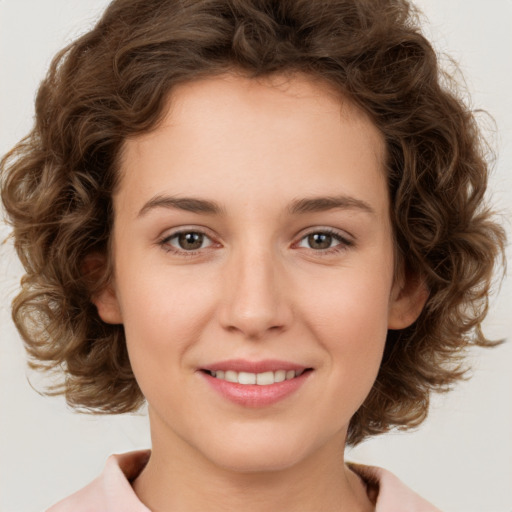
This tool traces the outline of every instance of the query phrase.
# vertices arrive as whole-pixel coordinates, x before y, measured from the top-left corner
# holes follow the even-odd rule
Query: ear
[[[106,279],[107,269],[108,264],[106,255],[99,253],[90,253],[84,260],[82,268],[88,285],[91,292],[91,302],[96,306],[99,316],[105,323],[112,324],[123,324],[120,306],[116,293],[113,278]]]
[[[388,318],[388,329],[399,330],[408,327],[417,320],[429,296],[429,292],[423,279],[418,275],[403,271],[400,276],[396,278],[392,290]]]

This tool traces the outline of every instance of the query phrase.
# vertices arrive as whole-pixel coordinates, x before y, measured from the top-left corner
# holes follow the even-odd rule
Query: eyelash
[[[330,236],[339,243],[335,246],[324,249],[317,250],[310,248],[308,249],[315,252],[315,255],[322,256],[327,256],[339,253],[346,250],[351,247],[354,246],[354,242],[343,236],[337,231],[327,228],[322,229],[317,229],[309,232],[303,235],[300,239],[295,245],[300,244],[303,240],[312,235],[320,234]]]
[[[167,252],[186,257],[192,257],[196,256],[206,249],[207,250],[215,244],[211,236],[200,230],[188,229],[184,229],[173,233],[164,237],[156,242]],[[323,256],[339,253],[355,245],[354,242],[341,235],[333,229],[326,228],[311,231],[303,235],[298,241],[292,245],[296,247],[309,236],[320,234],[330,236],[339,243],[333,247],[317,250],[310,248],[305,248],[313,251],[316,255]],[[211,241],[209,246],[195,250],[189,250],[179,249],[170,245],[170,241],[181,235],[187,234],[197,234],[202,236]]]
[[[198,229],[185,229],[178,231],[164,237],[156,243],[163,248],[167,253],[173,253],[180,256],[187,257],[193,257],[199,254],[206,249],[208,249],[215,244],[211,236],[202,231]],[[205,248],[201,248],[197,250],[189,250],[179,249],[170,245],[170,241],[182,235],[186,235],[187,234],[197,234],[202,236],[206,239],[210,240],[211,244]]]

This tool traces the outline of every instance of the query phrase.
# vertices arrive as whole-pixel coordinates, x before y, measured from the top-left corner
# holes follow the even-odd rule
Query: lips
[[[201,373],[212,388],[225,398],[239,405],[250,407],[262,407],[271,405],[280,401],[297,391],[307,379],[314,369],[288,362],[273,360],[269,360],[254,362],[242,360],[230,360],[216,363],[201,368]]]
[[[271,371],[277,371],[282,370],[289,371],[293,370],[299,372],[304,370],[308,367],[302,365],[286,361],[268,359],[259,361],[251,361],[240,359],[231,359],[210,364],[201,368],[202,370],[211,371],[229,371],[255,373],[261,373]]]

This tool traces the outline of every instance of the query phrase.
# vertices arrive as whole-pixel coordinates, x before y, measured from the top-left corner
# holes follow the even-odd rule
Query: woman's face
[[[394,280],[393,244],[386,179],[383,168],[384,142],[375,125],[349,102],[336,97],[327,87],[301,76],[260,81],[227,75],[182,85],[173,91],[168,114],[153,132],[126,140],[121,162],[121,184],[114,198],[115,218],[113,241],[115,276],[111,287],[95,301],[104,321],[123,324],[132,368],[149,406],[154,451],[164,446],[178,456],[200,458],[222,467],[245,471],[286,468],[321,453],[341,454],[349,421],[369,393],[378,371],[388,328],[400,328],[413,321],[405,288]]]

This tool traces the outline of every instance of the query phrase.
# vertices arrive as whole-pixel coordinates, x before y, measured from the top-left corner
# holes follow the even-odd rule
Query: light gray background
[[[493,350],[475,350],[471,356],[474,363],[474,379],[461,385],[452,394],[435,399],[430,417],[417,433],[392,434],[369,441],[348,454],[350,459],[385,466],[446,512],[512,512],[512,343]],[[99,417],[82,416],[69,412],[61,398],[42,398],[28,384],[21,342],[10,320],[9,305],[22,272],[9,241],[0,246],[0,512],[20,512],[41,510],[88,482],[100,472],[107,454],[150,446],[145,416]],[[499,151],[499,160],[492,181],[495,202],[509,220],[512,188],[512,0],[421,0],[417,1],[431,22],[425,27],[438,49],[447,52],[460,62],[473,98],[473,106],[486,109],[496,120],[498,132],[487,131]],[[106,4],[107,0],[0,0],[0,154],[4,153],[30,130],[36,88],[55,52],[92,24]],[[509,279],[494,302],[486,332],[493,337],[510,337],[512,332],[511,311],[512,287]],[[8,229],[0,223],[0,241],[6,237]],[[39,376],[30,375],[35,386],[42,380]]]

